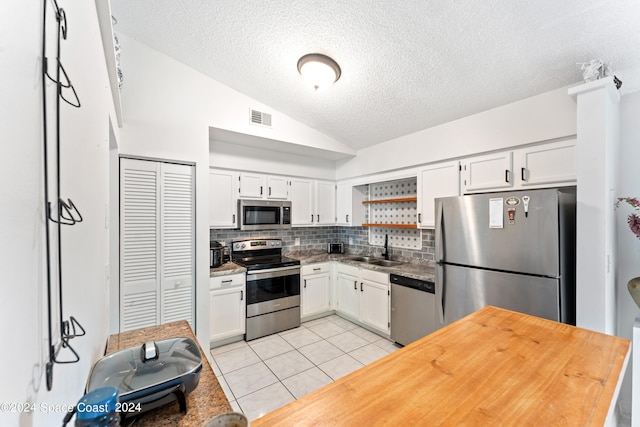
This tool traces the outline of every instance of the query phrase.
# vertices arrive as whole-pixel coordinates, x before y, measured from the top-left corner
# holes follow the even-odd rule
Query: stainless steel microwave
[[[291,201],[270,201],[248,200],[239,200],[238,205],[240,224],[240,230],[278,230],[291,228]]]

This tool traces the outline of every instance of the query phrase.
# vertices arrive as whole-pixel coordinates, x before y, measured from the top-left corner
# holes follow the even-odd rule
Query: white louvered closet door
[[[160,254],[158,250],[160,246],[160,193],[159,166],[156,162],[121,159],[120,164],[120,319],[120,330],[125,331],[155,325],[159,322],[159,309],[158,286],[159,280],[158,267],[160,260]]]
[[[170,164],[163,164],[161,172],[161,203],[162,207],[161,224],[161,323],[165,323],[180,320],[188,320],[193,327],[194,287],[194,198],[194,190],[193,167],[184,165]]]
[[[120,165],[120,294],[121,301],[120,314],[120,330],[125,331],[183,319],[193,324],[194,280],[194,198],[193,167],[189,166],[122,158]]]

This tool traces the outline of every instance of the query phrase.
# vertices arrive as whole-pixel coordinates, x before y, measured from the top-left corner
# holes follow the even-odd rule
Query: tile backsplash
[[[210,241],[224,242],[228,245],[231,241],[258,238],[281,238],[284,245],[283,252],[298,251],[326,251],[328,242],[343,242],[347,253],[357,254],[380,255],[384,250],[382,245],[369,245],[369,230],[364,227],[331,226],[329,227],[309,227],[293,228],[289,230],[279,230],[258,232],[223,229],[210,229]],[[421,249],[416,250],[396,247],[390,242],[389,251],[392,258],[398,258],[418,260],[434,260],[434,230],[422,230],[422,242]],[[299,246],[294,245],[297,237],[300,242]]]

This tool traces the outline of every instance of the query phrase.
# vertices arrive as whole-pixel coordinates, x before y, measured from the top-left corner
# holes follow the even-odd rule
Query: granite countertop
[[[210,277],[224,276],[239,273],[245,273],[247,269],[243,267],[230,261],[223,264],[219,267],[214,268],[210,268]]]
[[[210,419],[222,413],[232,412],[232,409],[207,359],[206,354],[198,343],[198,347],[202,355],[202,369],[197,387],[187,395],[187,414],[181,413],[177,402],[171,403],[143,414],[140,419],[135,422],[135,426],[166,426],[201,427]],[[159,340],[177,337],[189,337],[197,343],[195,336],[187,321],[179,321],[162,325],[135,330],[109,336],[106,354],[131,347],[139,346],[150,340]]]
[[[329,254],[323,251],[313,250],[306,251],[294,251],[285,253],[285,256],[295,259],[300,260],[302,265],[334,261],[352,265],[372,270],[395,274],[426,281],[434,281],[435,273],[435,265],[433,261],[418,261],[412,260],[408,261],[400,260],[404,263],[398,266],[388,267],[373,265],[365,262],[352,260],[351,258],[359,254]],[[246,272],[246,269],[232,262],[228,262],[219,267],[210,269],[210,277],[222,276]]]
[[[434,281],[435,277],[435,263],[432,261],[418,261],[412,260],[410,261],[398,260],[404,263],[398,266],[388,267],[374,265],[364,262],[350,259],[360,254],[331,254],[321,251],[293,251],[285,254],[288,257],[300,260],[302,265],[334,261],[372,270],[395,274],[426,281]],[[378,257],[377,259],[383,259]]]

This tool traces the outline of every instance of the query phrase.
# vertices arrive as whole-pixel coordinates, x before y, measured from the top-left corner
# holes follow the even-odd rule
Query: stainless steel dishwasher
[[[435,308],[435,283],[393,274],[390,274],[391,290],[391,325],[390,336],[392,340],[401,345],[407,345],[437,330]]]

